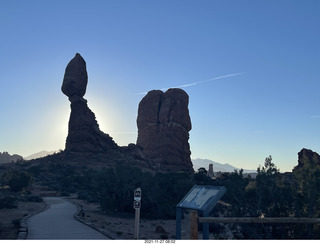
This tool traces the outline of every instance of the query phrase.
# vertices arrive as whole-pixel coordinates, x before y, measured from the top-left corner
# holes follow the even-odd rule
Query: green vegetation
[[[9,186],[11,191],[16,192],[18,192],[22,190],[28,186],[32,181],[32,175],[29,173],[25,171],[15,170],[6,170],[1,176],[1,185],[5,185]]]
[[[102,210],[109,214],[130,214],[134,213],[133,204],[133,193],[136,188],[141,187],[143,196],[141,202],[143,210],[141,213],[142,217],[151,218],[175,218],[175,206],[180,201],[193,185],[192,177],[186,173],[171,173],[167,174],[161,173],[152,174],[148,172],[142,172],[140,169],[126,165],[119,164],[114,168],[104,168],[97,170],[83,168],[79,171],[75,167],[59,164],[53,164],[50,166],[51,178],[47,177],[47,185],[63,194],[78,192],[78,198],[93,202],[100,203]]]
[[[195,178],[207,184],[218,185],[222,185],[227,188],[227,192],[221,199],[225,204],[216,205],[211,214],[214,216],[222,215],[226,217],[320,217],[320,205],[320,165],[314,161],[306,161],[303,167],[296,170],[292,173],[280,174],[278,169],[272,162],[272,158],[270,155],[265,161],[264,166],[257,168],[258,173],[255,179],[243,177],[242,170],[231,173],[225,173],[217,179],[206,179],[202,169],[197,172]],[[214,230],[217,238],[225,238],[226,229],[230,230],[236,239],[320,239],[319,224],[226,224],[223,229],[217,224],[212,224],[210,229]]]
[[[16,202],[17,198],[13,196],[0,194],[0,209],[4,208],[13,209],[11,208],[16,208]]]
[[[320,218],[320,212],[320,156],[299,158],[299,166],[294,169],[293,173],[287,173],[281,174],[269,155],[265,160],[264,165],[257,168],[257,178],[245,177],[242,170],[222,174],[217,179],[208,178],[206,168],[201,168],[194,174],[182,173],[155,173],[145,172],[138,168],[117,161],[114,168],[99,167],[89,168],[85,164],[65,163],[58,156],[51,156],[47,162],[35,164],[26,163],[18,165],[15,169],[2,169],[0,181],[0,208],[13,208],[17,200],[30,201],[41,201],[41,198],[26,194],[22,198],[20,192],[25,191],[32,181],[56,191],[65,197],[75,192],[80,199],[100,204],[102,211],[108,214],[115,215],[133,216],[134,212],[133,205],[133,192],[138,187],[142,189],[141,214],[143,218],[149,218],[174,219],[177,204],[195,184],[204,185],[221,185],[226,187],[227,191],[211,213],[212,216],[239,217],[309,217]],[[320,228],[318,224],[210,224],[210,229],[218,239],[226,238],[226,232],[231,232],[234,239],[320,239]]]

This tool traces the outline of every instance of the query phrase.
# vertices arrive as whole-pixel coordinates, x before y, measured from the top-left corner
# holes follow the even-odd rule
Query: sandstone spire
[[[116,149],[118,146],[109,135],[104,133],[100,130],[94,114],[87,105],[87,101],[82,97],[85,95],[88,79],[85,60],[77,53],[73,59],[69,63],[66,68],[62,86],[61,89],[64,94],[69,97],[71,104],[71,112],[69,122],[68,134],[66,142],[66,151],[79,152],[106,152],[111,149]]]

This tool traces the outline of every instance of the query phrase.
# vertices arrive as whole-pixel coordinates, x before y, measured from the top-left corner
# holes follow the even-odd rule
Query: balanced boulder
[[[88,78],[86,67],[86,63],[78,52],[73,59],[69,63],[66,68],[62,86],[61,89],[64,94],[69,97],[71,104],[71,112],[69,121],[68,134],[66,141],[66,151],[77,152],[107,152],[110,150],[117,149],[118,147],[111,137],[100,130],[94,114],[87,105],[87,101],[82,97],[85,95]]]

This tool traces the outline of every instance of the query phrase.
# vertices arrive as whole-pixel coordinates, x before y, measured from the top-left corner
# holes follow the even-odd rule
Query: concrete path
[[[73,217],[77,210],[76,206],[59,197],[45,197],[44,200],[49,206],[49,208],[43,212],[40,213],[33,216],[27,221],[28,227],[28,235],[27,239],[34,240],[93,240],[93,239],[97,240],[109,239],[101,233],[75,220]]]

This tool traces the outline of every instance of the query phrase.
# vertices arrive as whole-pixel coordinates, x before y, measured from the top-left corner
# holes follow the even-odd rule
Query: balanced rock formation
[[[151,91],[143,98],[139,104],[137,122],[138,131],[137,146],[141,147],[145,157],[155,162],[160,170],[169,171],[182,171],[193,172],[193,168],[190,156],[191,155],[189,143],[189,132],[191,129],[191,122],[188,107],[189,98],[186,92],[181,89],[174,88],[167,91],[165,93],[159,90],[155,90]]]
[[[85,61],[78,52],[73,59],[69,63],[66,68],[62,86],[61,89],[64,94],[69,97],[71,104],[71,112],[69,122],[68,135],[66,141],[66,146],[65,151],[74,152],[106,152],[109,150],[117,149],[118,147],[111,137],[100,130],[94,114],[87,105],[87,101],[82,97],[85,95],[88,78]]]

